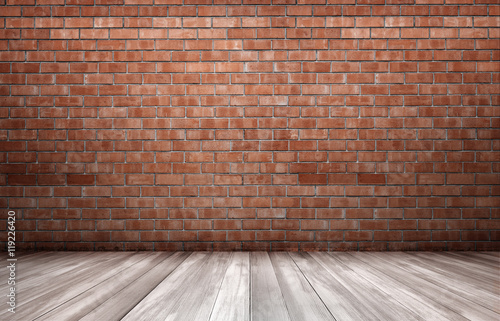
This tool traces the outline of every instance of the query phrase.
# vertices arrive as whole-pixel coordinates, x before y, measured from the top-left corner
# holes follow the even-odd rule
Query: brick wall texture
[[[2,231],[6,231],[7,209],[16,210],[17,249],[100,250],[500,250],[500,4],[499,0],[211,0],[0,0],[0,199]]]

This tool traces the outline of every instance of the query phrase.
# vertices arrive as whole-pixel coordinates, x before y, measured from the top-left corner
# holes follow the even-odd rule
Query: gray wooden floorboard
[[[106,300],[82,317],[80,321],[93,321],[97,320],[116,321],[120,320],[131,310],[138,304],[157,286],[190,255],[186,252],[178,252],[169,256],[163,261],[135,280]]]
[[[483,255],[485,255],[492,256],[496,258],[499,262],[500,260],[500,252],[486,251],[482,252],[476,252]]]
[[[38,276],[50,273],[52,269],[60,271],[65,267],[74,266],[77,264],[84,263],[86,257],[93,254],[90,252],[37,252],[37,253],[19,257],[16,263],[17,267],[16,271],[17,277],[19,281],[26,277],[33,281],[33,275],[38,275]],[[44,272],[34,267],[38,266],[44,266]],[[7,274],[7,269],[2,269],[3,274]],[[74,258],[78,258],[78,260],[74,260]]]
[[[358,274],[359,276],[364,278],[389,295],[401,304],[426,320],[444,321],[447,320],[462,321],[469,320],[436,301],[429,298],[415,291],[410,287],[399,281],[397,276],[393,277],[380,271],[361,260],[356,255],[352,255],[348,253],[332,253],[331,256]],[[315,257],[317,254],[313,252],[312,256]]]
[[[403,320],[423,320],[419,315],[409,310],[398,302],[395,297],[381,290],[373,284],[363,278],[349,267],[334,259],[334,256],[323,253],[318,253],[312,257],[317,260],[323,267],[331,273],[332,277],[336,279],[339,283],[358,298],[367,310],[371,311],[379,320],[392,320],[396,321]]]
[[[450,257],[454,257],[461,261],[469,262],[473,264],[477,264],[479,268],[484,269],[489,268],[493,270],[498,269],[500,264],[500,260],[495,259],[493,256],[487,256],[485,255],[466,252],[462,253],[452,253],[444,252],[443,255]]]
[[[161,283],[142,301],[127,314],[123,319],[131,321],[140,320],[209,320],[210,314],[222,282],[223,277],[226,271],[230,256],[230,253],[194,253],[191,257],[187,259],[189,266],[182,270],[177,269]]]
[[[467,283],[489,291],[497,295],[500,295],[500,289],[495,282],[498,281],[498,275],[488,273],[480,272],[476,263],[471,265],[462,263],[449,259],[449,257],[442,255],[435,255],[431,256],[419,253],[411,253],[412,258],[418,260],[427,268],[433,271],[444,274]]]
[[[463,278],[458,283],[456,278],[448,276],[451,274],[423,264],[417,260],[409,260],[413,257],[403,254],[405,253],[391,253],[392,255],[388,258],[394,262],[398,262],[400,266],[404,266],[411,270],[422,279],[426,280],[439,286],[443,289],[447,290],[469,300],[470,301],[483,306],[497,313],[500,313],[500,308],[497,304],[497,296],[479,286],[474,282],[467,282],[467,279]]]
[[[39,320],[55,320],[59,318],[65,320],[79,320],[112,296],[123,289],[137,279],[145,274],[149,270],[156,267],[160,263],[166,259],[170,254],[156,252],[145,258],[139,262],[121,271],[93,287],[67,301],[45,314],[36,319]]]
[[[285,301],[268,254],[263,252],[251,253],[251,314],[252,320],[257,321],[275,320],[278,321],[290,320]]]
[[[296,265],[288,253],[282,252],[275,252],[269,254],[285,301],[290,318],[295,321],[309,320],[307,321],[335,320],[332,315],[301,271]]]
[[[250,321],[250,258],[249,253],[237,252],[233,254],[225,275],[212,311],[210,317],[210,321]]]
[[[355,293],[350,292],[330,271],[324,268],[321,264],[302,253],[298,253],[291,256],[304,275],[315,290],[336,320],[377,320],[377,316],[365,305],[361,298],[357,297]],[[320,253],[317,255],[326,255],[326,253]]]
[[[209,253],[193,253],[153,290],[126,315],[122,320],[165,320],[169,315],[169,313],[174,313],[173,309],[177,307],[181,308],[181,297],[185,291],[185,286],[192,286],[192,281],[191,276],[201,270],[205,262],[210,255]]]
[[[355,253],[359,258],[370,265],[387,274],[401,282],[409,286],[415,291],[421,294],[439,302],[448,308],[471,320],[498,320],[500,315],[459,295],[449,291],[434,283],[421,278],[422,275],[418,275],[407,265],[403,265],[401,261],[389,258],[393,253],[386,253],[382,256],[377,253],[364,253]],[[455,280],[451,287],[459,282]]]
[[[474,320],[500,320],[500,256],[498,252],[358,252],[301,252],[192,252],[39,252],[26,254],[19,253],[16,265],[17,280],[16,289],[17,306],[15,316],[0,308],[0,320],[39,320],[128,321],[145,320],[218,321],[385,320],[451,320],[455,321]],[[0,287],[0,295],[7,295],[8,287],[5,281]],[[0,256],[7,264],[5,252]],[[6,268],[0,276],[7,277]]]
[[[11,320],[31,320],[49,311],[92,287],[131,265],[137,263],[142,257],[129,254],[125,257],[115,253],[109,255],[113,258],[106,260],[99,261],[80,271],[74,271],[66,274],[58,280],[55,276],[47,275],[45,279],[40,280],[36,289],[31,290],[27,289],[23,291],[21,285],[28,282],[19,282],[20,289],[18,310],[13,317],[6,310],[0,311],[0,321],[8,316],[12,318]],[[72,287],[67,286],[72,283]],[[142,256],[149,255],[144,253]]]

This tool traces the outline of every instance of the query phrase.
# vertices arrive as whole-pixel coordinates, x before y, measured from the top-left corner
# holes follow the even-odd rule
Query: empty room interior
[[[0,0],[0,267],[0,320],[103,321],[121,320],[230,321],[500,320],[500,0]]]

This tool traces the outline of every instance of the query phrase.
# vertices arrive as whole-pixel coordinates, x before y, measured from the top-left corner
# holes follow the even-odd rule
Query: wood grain
[[[435,300],[448,308],[453,310],[463,316],[472,320],[493,320],[498,319],[500,315],[490,310],[448,290],[444,289],[440,286],[421,278],[421,274],[415,272],[410,266],[391,257],[391,253],[384,253],[383,256],[377,253],[356,253],[357,256],[366,263],[382,272],[387,274],[410,287],[421,295],[427,296],[431,299]],[[455,281],[449,286],[452,287],[459,283]]]
[[[373,311],[367,309],[361,299],[351,292],[333,275],[315,260],[304,254],[298,253],[291,255],[293,259],[304,275],[320,297],[330,312],[336,320],[376,320],[377,318]],[[326,253],[320,253],[317,255],[326,255]]]
[[[499,279],[499,275],[492,271],[491,273],[480,271],[478,264],[473,264],[454,259],[444,255],[437,255],[431,256],[425,255],[421,255],[421,253],[412,253],[412,258],[417,260],[427,268],[438,273],[444,273],[448,276],[458,279],[472,286],[476,286],[496,294],[496,295],[500,295],[500,289],[496,283]]]
[[[17,263],[17,311],[15,316],[0,309],[0,320],[104,320],[108,321],[127,320],[249,321],[330,320],[455,320],[500,320],[500,257],[498,253],[458,252],[431,253],[423,252],[361,252],[335,253],[238,252],[40,252],[19,256]],[[0,287],[5,294],[8,289],[4,282]],[[7,276],[5,269],[0,275]]]
[[[358,274],[362,278],[364,278],[386,293],[391,297],[399,302],[403,306],[419,315],[426,320],[442,320],[440,321],[451,320],[462,321],[469,320],[450,309],[442,305],[438,302],[416,292],[410,287],[399,281],[397,276],[393,277],[383,273],[362,261],[357,256],[346,253],[332,253],[331,256]],[[316,257],[315,252],[311,256]]]
[[[411,311],[397,301],[395,297],[381,290],[347,266],[334,259],[335,255],[328,255],[325,253],[316,253],[313,257],[317,261],[347,290],[356,296],[360,300],[363,305],[364,309],[371,311],[379,320],[424,320],[418,314]]]
[[[274,252],[269,254],[282,292],[284,297],[289,315],[291,319],[296,321],[305,320],[316,321],[325,320],[335,320],[330,312],[323,303],[318,295],[292,259],[288,253],[280,252]]]
[[[232,256],[221,286],[210,317],[210,321],[250,321],[250,257],[249,253],[235,252]]]
[[[127,253],[125,257],[119,253],[110,253],[104,258],[96,253],[95,261],[88,260],[93,264],[87,264],[80,269],[67,271],[61,275],[54,273],[46,275],[44,279],[40,279],[37,284],[23,288],[29,282],[19,282],[19,290],[18,297],[19,301],[18,312],[13,316],[13,320],[23,320],[32,319],[45,313],[85,291],[89,289],[129,266],[134,264],[149,254],[141,254],[133,255]],[[4,310],[0,312],[0,319],[3,319],[9,313]],[[73,284],[69,288],[68,284]]]
[[[79,320],[107,300],[145,274],[149,270],[156,267],[160,263],[165,260],[171,253],[153,253],[139,262],[123,270],[100,283],[95,286],[65,302],[47,313],[38,318],[41,320],[53,320],[57,319],[70,320]],[[153,289],[149,287],[149,292]]]
[[[189,266],[181,271],[177,269],[161,283],[122,319],[125,320],[208,320],[229,262],[230,253],[195,253],[186,260]]]
[[[282,293],[272,265],[268,253],[260,252],[251,253],[251,312],[252,320],[259,321],[273,320],[278,321],[290,320],[290,319]]]
[[[184,252],[178,252],[165,258],[162,262],[155,266],[138,278],[117,292],[107,300],[103,300],[99,306],[88,312],[89,313],[80,319],[83,321],[106,320],[109,321],[120,320],[141,301],[160,283],[186,259],[190,253]]]
[[[497,306],[497,296],[488,291],[465,278],[461,278],[459,283],[455,277],[451,277],[449,272],[438,269],[431,266],[422,264],[421,261],[414,259],[414,257],[403,253],[391,253],[388,260],[397,260],[400,266],[403,266],[413,271],[415,275],[419,276],[420,278],[437,285],[443,289],[460,296],[498,313],[500,312],[500,307]]]

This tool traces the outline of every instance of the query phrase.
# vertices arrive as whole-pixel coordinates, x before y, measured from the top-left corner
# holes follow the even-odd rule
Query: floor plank
[[[288,253],[282,252],[274,252],[269,254],[285,301],[290,318],[295,321],[308,320],[312,321],[315,320],[335,320],[313,288],[309,283]]]
[[[126,257],[117,253],[109,253],[106,257],[110,259],[101,258],[93,264],[83,269],[79,269],[77,273],[65,273],[65,275],[57,277],[52,275],[47,275],[45,280],[55,280],[50,283],[42,280],[35,289],[23,290],[22,285],[26,282],[19,282],[18,307],[18,312],[13,316],[12,320],[31,320],[49,311],[92,287],[131,265],[135,264],[143,257],[149,254],[137,255],[128,254]],[[0,319],[4,318],[10,313],[4,310],[0,312]],[[72,283],[72,287],[67,286]]]
[[[93,252],[41,252],[17,256],[17,307],[15,316],[0,309],[0,320],[107,320],[171,320],[202,321],[319,320],[435,320],[439,321],[488,320],[500,320],[500,257],[498,253],[460,252],[431,253],[427,252],[311,252],[288,253],[284,252]],[[0,286],[0,291],[7,291],[6,282]],[[6,276],[6,268],[0,275]]]
[[[150,255],[139,262],[123,270],[84,292],[67,301],[45,314],[36,319],[39,320],[54,320],[58,319],[65,320],[79,320],[108,299],[145,274],[149,270],[156,267],[157,265],[166,260],[172,253],[163,253],[159,252]]]
[[[210,321],[250,321],[250,257],[249,253],[237,252],[233,254],[225,275],[210,317]]]
[[[424,320],[415,313],[409,310],[403,305],[396,301],[395,298],[382,291],[377,287],[343,264],[334,259],[335,256],[324,253],[318,253],[312,257],[321,264],[325,269],[329,271],[336,280],[346,289],[360,299],[365,308],[369,310],[380,320]]]
[[[376,320],[377,318],[373,312],[365,306],[362,300],[343,286],[335,277],[318,262],[314,260],[302,253],[290,254],[302,272],[336,320]],[[323,255],[328,255],[325,253],[318,253],[318,256]]]
[[[358,258],[356,254],[344,253],[332,253],[332,257],[351,269],[361,277],[367,280],[399,302],[403,306],[419,315],[426,320],[444,321],[449,320],[462,321],[469,320],[452,310],[442,305],[437,301],[430,299],[415,292],[412,288],[392,277],[374,268]],[[313,257],[317,254],[312,254]]]
[[[75,263],[74,258],[84,259],[86,257],[91,255],[91,252],[39,252],[18,258],[16,262],[17,267],[16,272],[18,280],[25,278],[33,279],[33,275],[42,275],[52,273],[53,270],[62,270],[63,266],[73,265]],[[44,271],[41,271],[35,267],[42,266],[46,267]],[[2,276],[7,274],[7,270],[2,269],[3,275],[0,274]]]
[[[485,274],[491,277],[492,275],[496,277],[500,271],[500,264],[493,264],[490,262],[485,262],[480,259],[476,259],[470,255],[458,255],[448,254],[447,252],[443,252],[442,255],[449,258],[449,259],[454,261],[458,264],[461,264],[468,267],[472,269],[477,273]]]
[[[444,255],[436,253],[436,255],[422,255],[422,253],[411,253],[412,258],[417,259],[429,269],[436,272],[443,273],[455,279],[459,279],[463,282],[467,282],[473,286],[477,286],[481,288],[496,294],[496,295],[500,295],[500,289],[496,283],[499,280],[498,275],[480,272],[478,268],[478,264],[465,264],[463,262],[458,262]]]
[[[382,272],[387,274],[396,279],[400,282],[407,285],[420,294],[428,297],[439,302],[443,305],[467,318],[474,320],[494,320],[499,319],[500,315],[480,305],[478,305],[461,296],[447,290],[433,283],[423,279],[407,266],[402,266],[400,262],[390,259],[390,253],[386,253],[382,256],[376,253],[371,253],[363,252],[355,254],[363,261]],[[455,279],[454,284],[457,283]]]
[[[465,252],[467,253],[453,253],[443,252],[443,255],[450,257],[453,257],[462,262],[465,260],[469,263],[478,265],[479,268],[483,269],[487,269],[494,270],[499,268],[500,262],[491,256],[485,256],[477,255],[473,253]]]
[[[172,309],[175,305],[180,306],[180,301],[179,299],[182,294],[184,286],[190,284],[190,276],[200,270],[209,253],[192,253],[185,261],[166,278],[140,302],[122,319],[125,320],[150,320],[156,316],[156,317],[165,319],[168,315],[169,312],[164,313],[165,310]]]
[[[190,258],[194,256],[190,266],[179,275],[174,272],[161,283],[121,320],[129,320],[208,320],[229,262],[230,253],[224,253],[202,254],[197,253],[193,254]]]
[[[25,302],[61,285],[61,283],[67,282],[73,279],[75,274],[84,272],[92,265],[101,261],[102,256],[98,253],[81,253],[80,256],[75,253],[63,253],[59,255],[54,253],[55,256],[48,255],[49,259],[38,256],[28,262],[19,262],[16,267],[17,289],[17,293]],[[59,281],[46,285],[47,277]],[[0,291],[3,291],[9,286],[6,284],[2,284]]]
[[[25,268],[23,264],[19,264],[20,272],[18,293],[22,294],[26,293],[29,296],[25,299],[38,296],[37,295],[62,286],[67,282],[74,282],[75,275],[81,277],[86,274],[94,267],[98,265],[103,264],[112,260],[117,260],[124,257],[111,253],[104,257],[98,253],[91,253],[87,256],[61,257],[45,263],[38,260],[34,263],[32,267],[28,267],[31,271],[28,270],[26,278],[22,275]],[[47,277],[58,281],[46,285]],[[23,282],[24,279],[29,280],[29,282]]]
[[[500,252],[488,251],[485,251],[481,252],[476,252],[484,255],[492,256],[495,257],[499,262],[500,260]]]
[[[251,316],[253,321],[263,321],[272,320],[279,321],[290,320],[284,299],[270,259],[268,254],[263,252],[255,252],[250,254],[251,262]]]
[[[492,255],[489,255],[485,252],[473,252],[472,251],[471,256],[475,257],[480,258],[483,260],[485,260],[492,263],[496,266],[500,265],[500,258],[496,256]]]
[[[500,307],[497,306],[497,296],[478,286],[473,282],[467,282],[467,279],[461,277],[460,282],[456,282],[457,278],[450,277],[449,272],[440,270],[428,265],[423,265],[420,260],[415,260],[414,257],[404,253],[390,253],[392,254],[387,256],[390,261],[395,262],[397,261],[400,266],[404,266],[408,269],[414,271],[414,274],[429,282],[437,285],[443,289],[447,290],[495,312],[500,314]]]
[[[137,279],[130,283],[106,300],[101,301],[101,304],[82,317],[80,321],[92,321],[99,320],[116,321],[120,320],[142,300],[188,257],[190,253],[184,252],[178,252],[169,256],[160,263]]]

